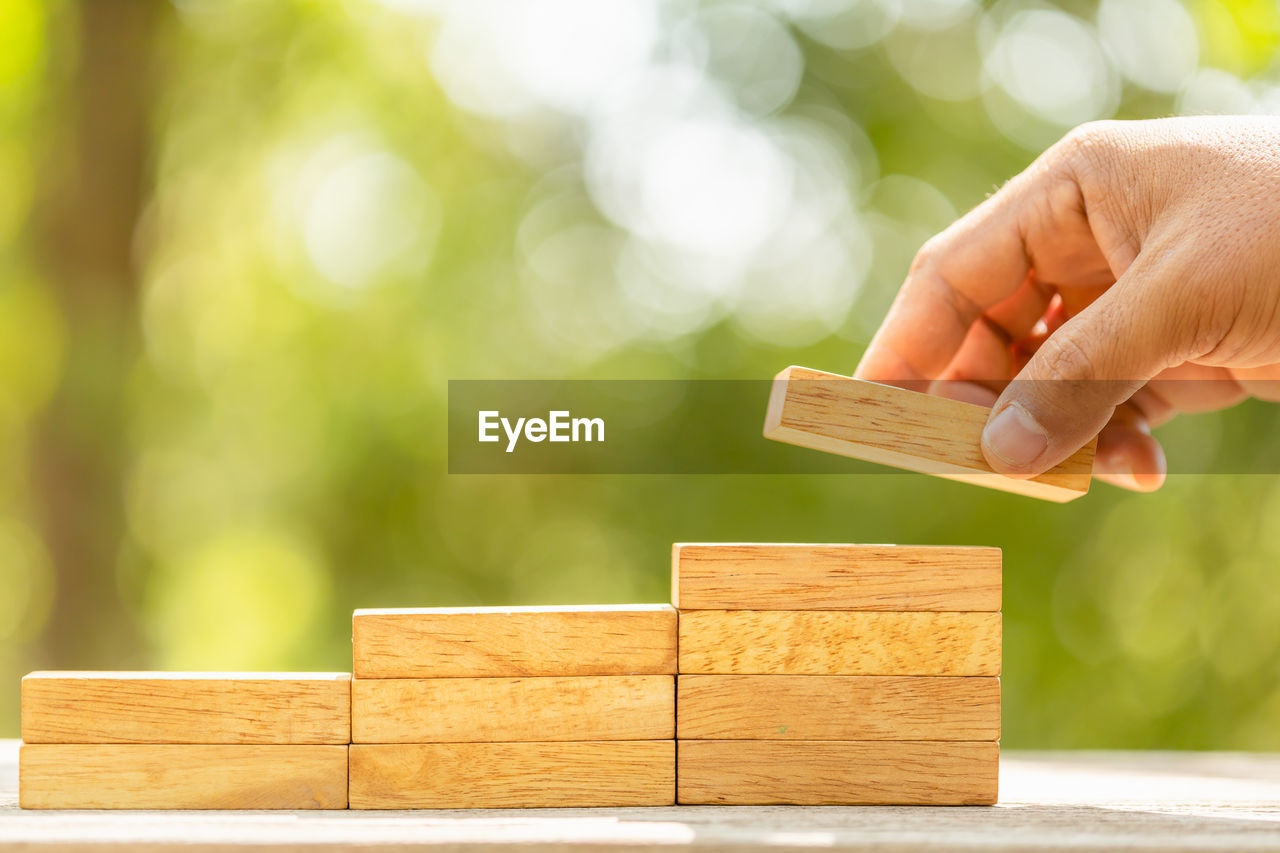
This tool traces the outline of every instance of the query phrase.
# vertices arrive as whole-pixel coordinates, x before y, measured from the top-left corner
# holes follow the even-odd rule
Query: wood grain
[[[805,676],[781,675],[682,675],[678,677],[677,700],[678,738],[685,739],[892,741],[998,741],[1000,734],[1000,679],[992,677]]]
[[[106,811],[81,813],[22,811],[17,808],[17,741],[0,740],[0,849],[30,853],[372,853],[616,853],[881,853],[927,850],[932,853],[1108,851],[1114,853],[1230,853],[1276,851],[1280,812],[1280,753],[1077,750],[1035,753],[1000,750],[1000,808],[798,808],[791,806],[556,810],[498,813],[466,811],[377,812],[184,812]]]
[[[804,447],[1057,502],[1065,502],[1088,493],[1097,438],[1063,462],[1038,477],[1024,481],[997,474],[986,461],[979,444],[990,410],[981,406],[800,367],[792,366],[776,375],[763,429],[767,438]]]
[[[675,801],[675,741],[535,743],[405,744],[356,744],[351,747],[350,776],[350,804],[352,809],[595,807],[653,806],[672,805]]]
[[[682,611],[679,623],[679,665],[681,674],[995,676],[1001,673],[1001,614],[986,612],[964,613],[822,611],[707,611]]]
[[[658,674],[674,674],[676,662],[676,611],[670,605],[622,605],[589,607],[449,608],[390,610],[356,610],[353,620],[354,676],[361,678],[410,678]]]
[[[19,803],[27,809],[345,809],[347,802],[347,745],[269,745],[25,744],[19,755]]]
[[[985,805],[997,802],[998,788],[999,748],[995,742],[888,742],[680,740],[678,744],[678,803],[687,804],[772,805]]]
[[[347,744],[350,739],[350,675],[345,673],[158,673],[136,672],[33,672],[22,679],[22,738],[28,743],[301,744]]]
[[[353,682],[352,715],[353,742],[360,743],[669,740],[675,737],[674,675],[643,675],[639,676],[572,676],[493,678],[395,679],[357,679]]]
[[[1001,549],[977,547],[823,544],[678,543],[673,546],[673,601],[679,609],[745,610],[782,610],[995,611],[1001,608]]]

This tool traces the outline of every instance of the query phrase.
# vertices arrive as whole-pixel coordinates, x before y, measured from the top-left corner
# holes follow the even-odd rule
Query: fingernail
[[[1019,404],[1015,402],[1006,406],[986,427],[983,433],[983,443],[990,452],[1012,468],[1028,468],[1047,450],[1048,436],[1043,427]]]
[[[1136,486],[1136,479],[1131,461],[1126,454],[1119,452],[1113,452],[1095,456],[1093,474],[1110,478],[1118,485],[1122,485],[1128,488]]]
[[[1142,487],[1137,478],[1131,465],[1125,461],[1113,474],[1122,481],[1122,485],[1126,488],[1137,491],[1142,491]]]

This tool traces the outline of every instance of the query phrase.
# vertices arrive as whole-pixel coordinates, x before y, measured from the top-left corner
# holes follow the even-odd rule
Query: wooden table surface
[[[1214,753],[1007,753],[1001,758],[1001,804],[994,807],[681,807],[642,809],[379,812],[34,812],[17,809],[16,742],[0,741],[0,848],[37,851],[126,850],[192,852],[215,849],[278,851],[294,847],[330,851],[388,851],[412,847],[479,853],[510,847],[541,853],[597,853],[608,850],[696,847],[703,851],[846,851],[1111,850],[1280,851],[1280,754]]]

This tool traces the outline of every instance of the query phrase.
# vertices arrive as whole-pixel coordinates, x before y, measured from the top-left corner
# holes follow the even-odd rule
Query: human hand
[[[854,375],[863,379],[918,387],[994,407],[982,438],[983,452],[995,471],[1024,478],[1046,471],[1099,434],[1094,474],[1117,485],[1148,491],[1164,482],[1164,452],[1149,431],[1180,412],[1206,411],[1234,405],[1250,395],[1280,401],[1280,118],[1206,117],[1086,124],[1073,131],[987,200],[926,243]]]

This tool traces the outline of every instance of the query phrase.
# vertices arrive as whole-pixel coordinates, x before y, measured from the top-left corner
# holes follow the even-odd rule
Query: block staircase
[[[23,678],[19,800],[24,809],[391,809],[671,806],[675,804],[978,805],[996,803],[1000,723],[1001,553],[995,548],[723,543],[673,546],[673,605],[356,610],[353,617],[353,673],[208,673],[36,672]]]

